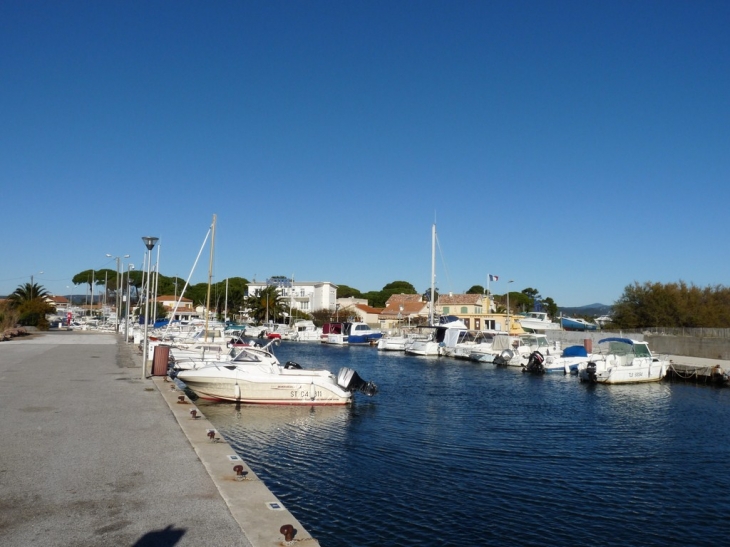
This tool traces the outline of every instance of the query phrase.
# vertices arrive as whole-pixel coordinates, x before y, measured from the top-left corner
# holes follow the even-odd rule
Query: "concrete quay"
[[[198,409],[178,390],[163,378],[142,379],[141,358],[136,349],[113,334],[57,330],[0,343],[0,439],[0,546],[46,545],[51,546],[197,546],[204,545],[252,547],[300,544],[306,547],[319,545],[217,433]],[[292,542],[286,535],[289,525],[296,531]],[[233,469],[241,464],[240,477]]]

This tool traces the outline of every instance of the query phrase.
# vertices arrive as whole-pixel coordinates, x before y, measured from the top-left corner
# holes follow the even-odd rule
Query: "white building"
[[[281,277],[274,277],[262,282],[252,281],[248,283],[248,295],[254,295],[257,290],[263,290],[268,286],[276,286],[283,302],[291,305],[292,309],[298,309],[305,313],[311,313],[317,310],[324,309],[335,310],[337,285],[327,281],[323,282],[297,281]]]

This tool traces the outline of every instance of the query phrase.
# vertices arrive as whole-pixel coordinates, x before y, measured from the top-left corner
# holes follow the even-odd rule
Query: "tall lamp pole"
[[[509,335],[511,331],[510,319],[510,315],[509,294],[509,284],[513,283],[515,281],[510,279],[507,283],[508,286],[507,289],[507,334]]]
[[[128,263],[127,282],[127,292],[126,296],[125,317],[125,343],[129,343],[129,332],[130,310],[131,297],[130,285],[131,287],[130,278],[130,273],[134,268],[134,264]]]
[[[147,270],[147,279],[145,303],[145,317],[143,345],[142,379],[142,380],[146,380],[146,366],[148,354],[148,347],[149,345],[147,336],[148,336],[149,309],[150,283],[151,252],[159,238],[147,236],[143,236],[142,239],[148,251]]]
[[[116,261],[116,282],[115,301],[116,321],[116,325],[115,329],[117,333],[119,332],[120,310],[121,301],[120,288],[120,261],[122,257],[116,256],[118,257],[114,257]],[[129,258],[129,253],[122,258]],[[112,257],[112,255],[107,253],[106,256],[108,257]]]

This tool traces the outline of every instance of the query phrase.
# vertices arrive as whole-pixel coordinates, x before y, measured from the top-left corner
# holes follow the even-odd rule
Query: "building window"
[[[308,310],[309,308],[309,302],[305,301],[300,303],[300,309],[303,310]]]
[[[443,315],[448,315],[449,313],[449,308],[448,306],[444,306],[442,312]]]
[[[470,319],[468,318],[466,318],[463,320],[466,327],[468,330],[470,327]]]
[[[467,314],[468,312],[468,308],[466,306],[462,306],[461,309],[461,313],[463,314]]]
[[[475,330],[480,330],[480,320],[479,318],[475,318],[474,322],[475,320],[474,326]]]

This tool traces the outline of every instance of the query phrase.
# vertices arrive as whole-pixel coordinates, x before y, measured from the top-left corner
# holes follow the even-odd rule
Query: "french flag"
[[[489,274],[489,281],[498,281],[498,276],[496,275]]]

